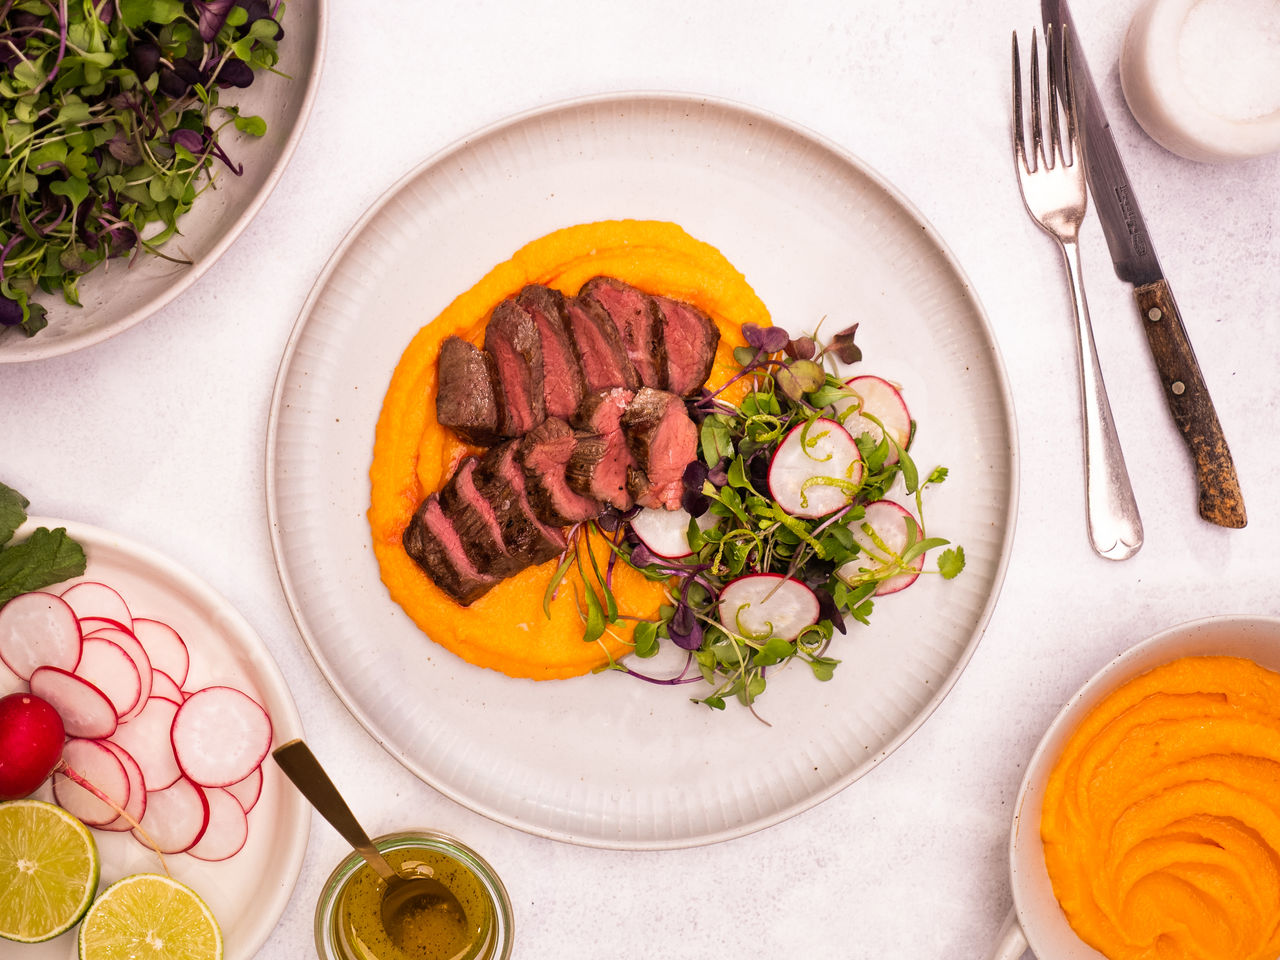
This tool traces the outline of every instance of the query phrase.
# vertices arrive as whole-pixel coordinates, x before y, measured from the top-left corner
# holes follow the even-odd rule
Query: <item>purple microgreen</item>
[[[796,339],[790,340],[783,349],[792,360],[812,360],[816,353],[815,340],[811,337],[806,336]]]
[[[840,361],[846,364],[853,364],[859,362],[862,358],[862,351],[854,342],[858,323],[851,326],[833,336],[827,349],[834,353]]]

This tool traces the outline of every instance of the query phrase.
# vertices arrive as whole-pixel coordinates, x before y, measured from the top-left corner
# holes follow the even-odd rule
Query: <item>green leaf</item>
[[[544,614],[547,619],[551,618],[550,605],[554,596],[575,556],[576,550],[568,550],[552,576],[544,592],[543,605]]]
[[[779,638],[772,638],[761,647],[752,658],[752,665],[757,666],[769,666],[774,665],[795,655],[795,645],[787,640]]]
[[[653,621],[642,621],[636,624],[633,633],[633,640],[636,656],[643,659],[656,655],[659,649],[657,630],[659,625]]]
[[[735,456],[731,462],[727,472],[728,481],[730,486],[752,490],[754,489],[750,481],[746,475],[744,462],[742,456]]]
[[[35,529],[25,541],[11,545],[0,552],[0,605],[20,594],[40,589],[84,573],[86,563],[83,548],[66,534],[65,527],[52,530],[43,527]]]
[[[733,455],[733,444],[729,418],[719,414],[714,414],[703,421],[700,430],[700,444],[704,462],[709,466],[715,466],[723,459]]]
[[[833,676],[836,667],[840,661],[831,658],[819,657],[808,662],[815,677],[820,681],[829,681]]]
[[[237,116],[234,121],[235,127],[242,132],[252,136],[259,137],[263,136],[267,131],[267,125],[264,119],[259,116]]]
[[[78,206],[89,195],[90,189],[88,182],[82,178],[74,178],[55,181],[49,184],[49,191],[57,195],[66,197],[71,200],[73,206]]]
[[[963,569],[965,565],[965,554],[962,546],[944,551],[938,558],[938,569],[943,578],[949,580],[957,576]]]
[[[733,349],[733,357],[735,362],[741,367],[745,367],[753,363],[757,355],[756,348],[748,346],[740,346]]]
[[[587,609],[586,625],[583,638],[584,642],[594,642],[602,636],[605,626],[605,615],[600,600],[591,586],[584,584]]]
[[[26,519],[26,509],[30,502],[17,491],[0,482],[0,549],[10,540],[16,531]]]

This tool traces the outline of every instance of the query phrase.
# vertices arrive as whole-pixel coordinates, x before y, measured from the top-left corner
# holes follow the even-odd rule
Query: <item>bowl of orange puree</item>
[[[1024,777],[1011,830],[1010,855],[1014,904],[990,960],[1016,960],[1029,946],[1040,960],[1274,960],[1280,956],[1280,617],[1220,616],[1175,626],[1130,648],[1099,671],[1063,708],[1040,742]]]

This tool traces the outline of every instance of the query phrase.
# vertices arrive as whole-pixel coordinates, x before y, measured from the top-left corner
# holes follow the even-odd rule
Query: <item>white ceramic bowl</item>
[[[190,264],[174,263],[157,256],[140,256],[131,266],[127,258],[105,262],[78,283],[82,307],[66,305],[60,293],[36,295],[48,311],[48,326],[31,338],[15,328],[0,328],[0,364],[38,360],[65,354],[96,344],[131,327],[160,310],[200,279],[246,228],[272,192],[300,140],[317,91],[325,44],[327,0],[313,0],[307,3],[290,4],[282,22],[285,30],[278,69],[288,77],[261,77],[248,88],[226,94],[246,115],[260,115],[267,123],[267,134],[258,139],[227,128],[220,137],[221,144],[244,170],[238,178],[219,163],[214,166],[216,189],[206,190],[180,221],[181,233],[163,247],[166,255],[186,258]]]
[[[1280,11],[1264,0],[1147,0],[1131,20],[1120,57],[1120,78],[1126,100],[1137,121],[1151,137],[1167,149],[1186,158],[1206,163],[1252,158],[1280,150],[1280,49],[1276,38],[1280,23]]]
[[[1050,726],[1029,762],[1016,805],[1010,840],[1010,868],[1014,904],[989,960],[1017,960],[1029,946],[1039,960],[1104,960],[1103,955],[1077,938],[1055,898],[1045,866],[1040,831],[1043,795],[1047,779],[1067,741],[1086,715],[1107,695],[1137,675],[1181,657],[1195,655],[1219,655],[1245,657],[1266,668],[1280,672],[1280,618],[1257,616],[1218,616],[1177,625],[1131,647],[1092,677],[1068,702]]]

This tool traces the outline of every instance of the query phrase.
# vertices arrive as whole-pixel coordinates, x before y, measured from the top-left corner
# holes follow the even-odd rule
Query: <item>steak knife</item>
[[[1163,274],[1082,52],[1065,0],[1041,0],[1042,18],[1058,54],[1064,30],[1071,32],[1070,54],[1075,96],[1083,121],[1083,146],[1086,175],[1117,276],[1132,286],[1141,321],[1157,369],[1168,406],[1193,458],[1199,490],[1199,514],[1207,521],[1225,527],[1240,528],[1246,525],[1245,507],[1231,454],[1167,279]]]

